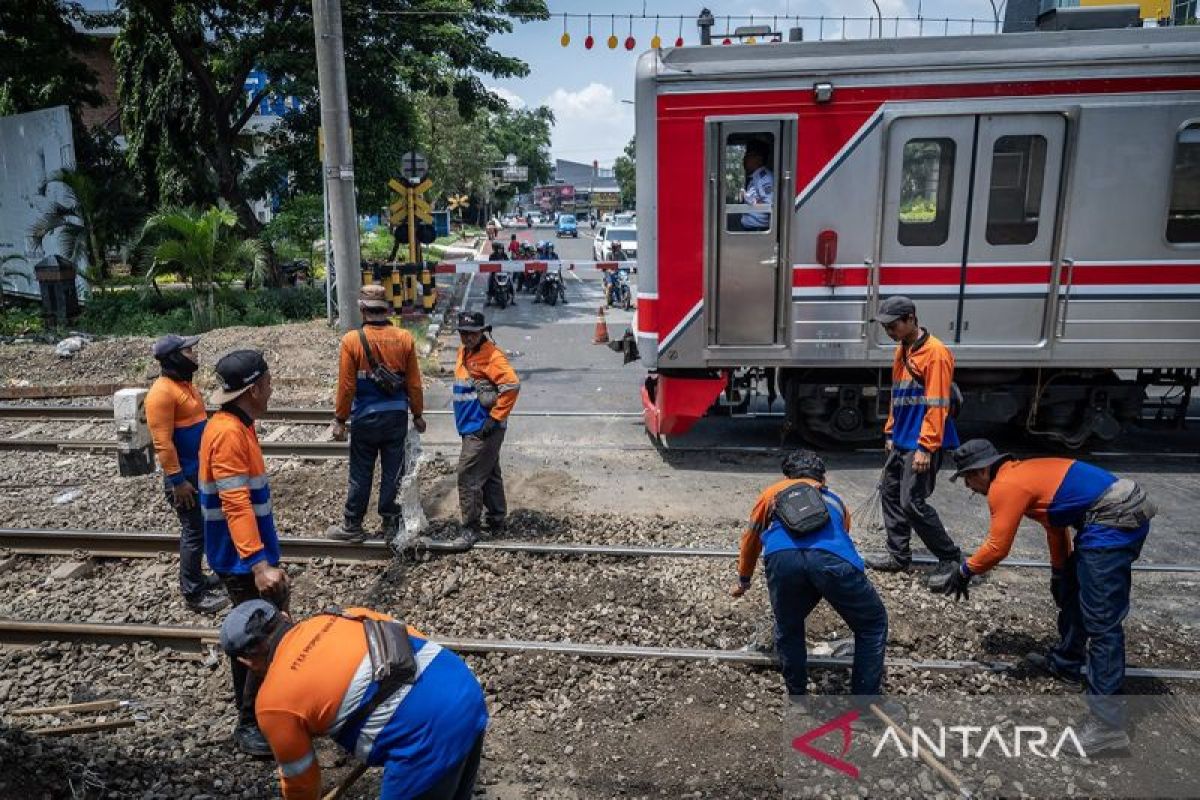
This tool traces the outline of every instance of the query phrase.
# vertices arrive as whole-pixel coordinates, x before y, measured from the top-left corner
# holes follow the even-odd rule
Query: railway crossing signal
[[[447,199],[448,203],[448,210],[452,211],[456,210],[460,211],[469,207],[469,197],[464,194],[458,194],[456,195],[448,195]]]

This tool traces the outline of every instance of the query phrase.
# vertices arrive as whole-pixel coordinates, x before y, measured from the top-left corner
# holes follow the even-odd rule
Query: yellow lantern
[[[560,38],[560,42],[561,46],[565,47],[569,46],[571,39],[569,32],[564,32]]]
[[[661,37],[657,34],[655,34],[650,41],[650,45],[652,49],[661,49]]]
[[[618,38],[614,35],[610,35],[607,40],[607,45],[609,49],[616,49],[618,42]]]
[[[751,36],[746,39],[745,38],[745,43],[753,45],[754,43],[755,45],[757,41],[756,37]]]

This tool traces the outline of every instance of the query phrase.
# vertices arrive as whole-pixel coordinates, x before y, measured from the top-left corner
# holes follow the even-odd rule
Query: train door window
[[[956,142],[948,138],[922,138],[906,141],[902,157],[902,175],[900,192],[898,239],[900,244],[906,246],[939,246],[946,242],[949,235]]]
[[[1176,143],[1172,175],[1172,185],[1166,232],[1166,239],[1172,243],[1200,243],[1200,123],[1191,123],[1179,132]]]
[[[1037,238],[1046,159],[1046,138],[1040,135],[1007,135],[997,138],[993,147],[985,238],[990,245],[1028,245]]]
[[[775,166],[772,162],[775,149],[774,136],[768,133],[730,133],[724,141],[724,201],[727,233],[771,233],[773,228]]]

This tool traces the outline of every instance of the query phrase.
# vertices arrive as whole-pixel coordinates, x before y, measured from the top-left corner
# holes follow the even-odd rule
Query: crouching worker
[[[1058,609],[1058,628],[1061,640],[1048,654],[1034,653],[1026,658],[1032,665],[1068,683],[1080,684],[1086,656],[1089,717],[1078,738],[1086,754],[1129,747],[1124,704],[1118,699],[1125,676],[1125,644],[1122,624],[1129,610],[1133,562],[1138,559],[1156,509],[1142,488],[1133,480],[1121,479],[1101,468],[1077,460],[1062,458],[1016,459],[982,438],[968,441],[952,453],[957,470],[951,480],[962,477],[969,490],[986,496],[992,521],[986,539],[973,556],[948,575],[940,592],[957,597],[967,596],[971,576],[988,571],[1007,557],[1023,515],[1046,529],[1051,565],[1051,593]],[[1077,531],[1072,542],[1067,528]]]
[[[297,623],[265,600],[251,600],[237,606],[224,621],[220,634],[221,648],[262,680],[255,705],[258,722],[278,763],[284,800],[304,800],[320,798],[321,776],[313,744],[314,736],[329,736],[359,760],[384,769],[380,799],[469,800],[475,784],[488,717],[483,692],[474,675],[460,657],[387,615],[363,608],[333,609]]]
[[[850,515],[841,499],[825,487],[825,463],[812,451],[793,451],[782,460],[784,478],[763,491],[753,509],[749,526],[741,537],[738,571],[739,581],[730,594],[740,598],[749,586],[760,551],[763,555],[770,599],[775,619],[776,647],[790,700],[798,704],[807,692],[806,618],[824,598],[853,631],[855,640],[851,687],[853,695],[877,696],[881,694],[888,623],[885,607],[864,572],[864,564],[849,536]]]

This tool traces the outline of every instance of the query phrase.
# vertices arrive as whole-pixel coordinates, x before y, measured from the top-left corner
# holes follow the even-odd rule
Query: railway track
[[[111,422],[113,413],[111,406],[97,405],[80,406],[28,405],[0,404],[0,419],[17,419],[43,421]],[[329,424],[333,415],[333,409],[328,407],[281,407],[267,410],[260,419],[267,421],[300,424]],[[644,415],[640,412],[616,412],[553,410],[542,411],[514,409],[511,415],[515,417],[564,418],[640,418]],[[425,415],[438,416],[450,416],[454,412],[444,409],[425,410]],[[208,411],[212,413],[218,409],[210,407]]]
[[[161,647],[184,652],[203,653],[218,643],[219,635],[216,628],[105,623],[78,623],[49,620],[21,620],[0,618],[0,646],[35,646],[48,642],[120,645],[149,642]],[[602,659],[654,659],[738,664],[765,667],[774,666],[776,662],[771,655],[757,651],[692,648],[665,648],[610,644],[437,637],[437,642],[463,653],[538,653]],[[887,667],[935,672],[987,671],[1004,672],[1019,669],[1015,663],[960,660],[923,660],[895,658],[886,660]],[[1200,681],[1200,670],[1130,667],[1125,671],[1129,677],[1193,682]],[[809,667],[832,669],[851,669],[852,657],[809,655]]]
[[[69,556],[82,551],[99,558],[144,558],[175,554],[178,549],[178,535],[165,532],[145,532],[49,529],[0,528],[0,548],[17,555],[50,556]],[[710,547],[680,547],[512,541],[497,540],[480,542],[475,546],[475,550],[538,555],[599,556],[622,558],[674,558],[735,559],[739,553],[733,549]],[[394,555],[384,541],[370,541],[358,544],[322,538],[286,537],[280,540],[282,554],[287,559],[327,558],[335,561],[352,563],[389,561]],[[1138,572],[1200,574],[1200,564],[1152,564],[1136,562],[1132,568]],[[1000,568],[1017,568],[1050,569],[1049,562],[1026,559],[1006,559]],[[445,543],[432,541],[422,547],[434,552],[447,552],[452,549]],[[937,563],[935,557],[915,554],[914,563],[932,565]]]

